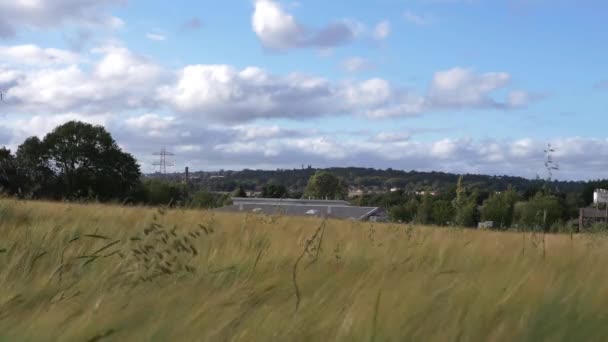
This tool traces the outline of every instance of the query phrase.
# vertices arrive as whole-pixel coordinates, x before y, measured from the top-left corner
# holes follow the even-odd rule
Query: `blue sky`
[[[0,104],[0,144],[14,149],[28,135],[42,136],[59,123],[74,119],[105,125],[122,147],[137,157],[146,173],[152,171],[152,152],[164,146],[176,152],[176,169],[188,165],[193,169],[291,168],[306,164],[318,166],[354,166],[533,176],[543,173],[543,146],[552,142],[562,169],[555,176],[569,180],[607,177],[608,138],[605,130],[608,107],[608,3],[597,1],[504,0],[500,1],[466,0],[293,1],[267,0],[194,1],[92,0],[0,1],[0,69],[0,88],[6,100]]]

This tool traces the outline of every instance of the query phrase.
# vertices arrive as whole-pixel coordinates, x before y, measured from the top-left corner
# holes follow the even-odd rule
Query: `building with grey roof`
[[[341,219],[347,219],[361,221],[387,221],[386,211],[378,207],[366,207],[352,206],[348,201],[320,200],[287,199],[251,198],[244,198],[234,197],[232,205],[216,209],[219,212],[245,212],[276,215],[319,217]]]

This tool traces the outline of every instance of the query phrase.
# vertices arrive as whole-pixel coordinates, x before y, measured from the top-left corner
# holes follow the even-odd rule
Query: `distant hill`
[[[318,170],[328,171],[346,180],[350,187],[378,191],[387,191],[392,188],[402,189],[406,191],[442,191],[450,189],[455,185],[460,175],[442,172],[430,172],[410,171],[353,167],[339,167],[323,169],[309,168],[299,169],[255,170],[204,172],[200,171],[190,173],[192,183],[211,191],[233,191],[238,185],[249,191],[259,190],[266,184],[271,183],[284,185],[292,191],[303,191],[310,177]],[[482,189],[488,191],[503,191],[511,187],[521,192],[539,188],[544,184],[544,180],[509,176],[497,176],[473,174],[464,174],[464,181],[468,189]],[[582,192],[587,183],[579,181],[553,181],[551,186],[562,192]],[[174,173],[166,176],[176,180],[184,180],[185,173]],[[156,175],[147,175],[152,178]]]

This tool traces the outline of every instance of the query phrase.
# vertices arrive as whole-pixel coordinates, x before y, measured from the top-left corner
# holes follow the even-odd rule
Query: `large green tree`
[[[17,149],[16,160],[19,166],[20,172],[24,179],[23,190],[27,195],[36,198],[40,197],[51,198],[61,196],[59,189],[58,179],[50,167],[47,157],[47,149],[40,139],[35,136],[26,139]]]
[[[21,190],[22,182],[21,182],[16,160],[9,150],[4,147],[0,148],[0,193],[3,192],[12,195],[19,193]]]
[[[57,186],[55,193],[58,197],[69,198],[96,198],[100,200],[106,200],[123,198],[139,184],[141,175],[139,166],[133,156],[122,151],[110,134],[103,127],[76,121],[71,121],[57,127],[41,141],[33,137],[26,140],[19,148],[17,155],[19,162],[30,173],[28,177],[34,183],[42,179],[46,181],[50,176],[55,177]]]
[[[309,180],[304,195],[305,198],[322,199],[329,199],[333,200],[338,199],[345,199],[348,195],[348,187],[346,183],[343,179],[339,178],[331,173],[324,171],[317,171]]]

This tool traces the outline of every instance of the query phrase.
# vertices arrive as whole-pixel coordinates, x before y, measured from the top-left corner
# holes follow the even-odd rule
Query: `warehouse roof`
[[[247,212],[277,215],[322,217],[342,219],[365,220],[373,216],[378,216],[383,214],[383,209],[376,207],[367,207],[351,206],[348,202],[342,201],[300,200],[255,199],[254,198],[243,200],[243,198],[235,198],[232,205],[216,209],[218,212]]]

